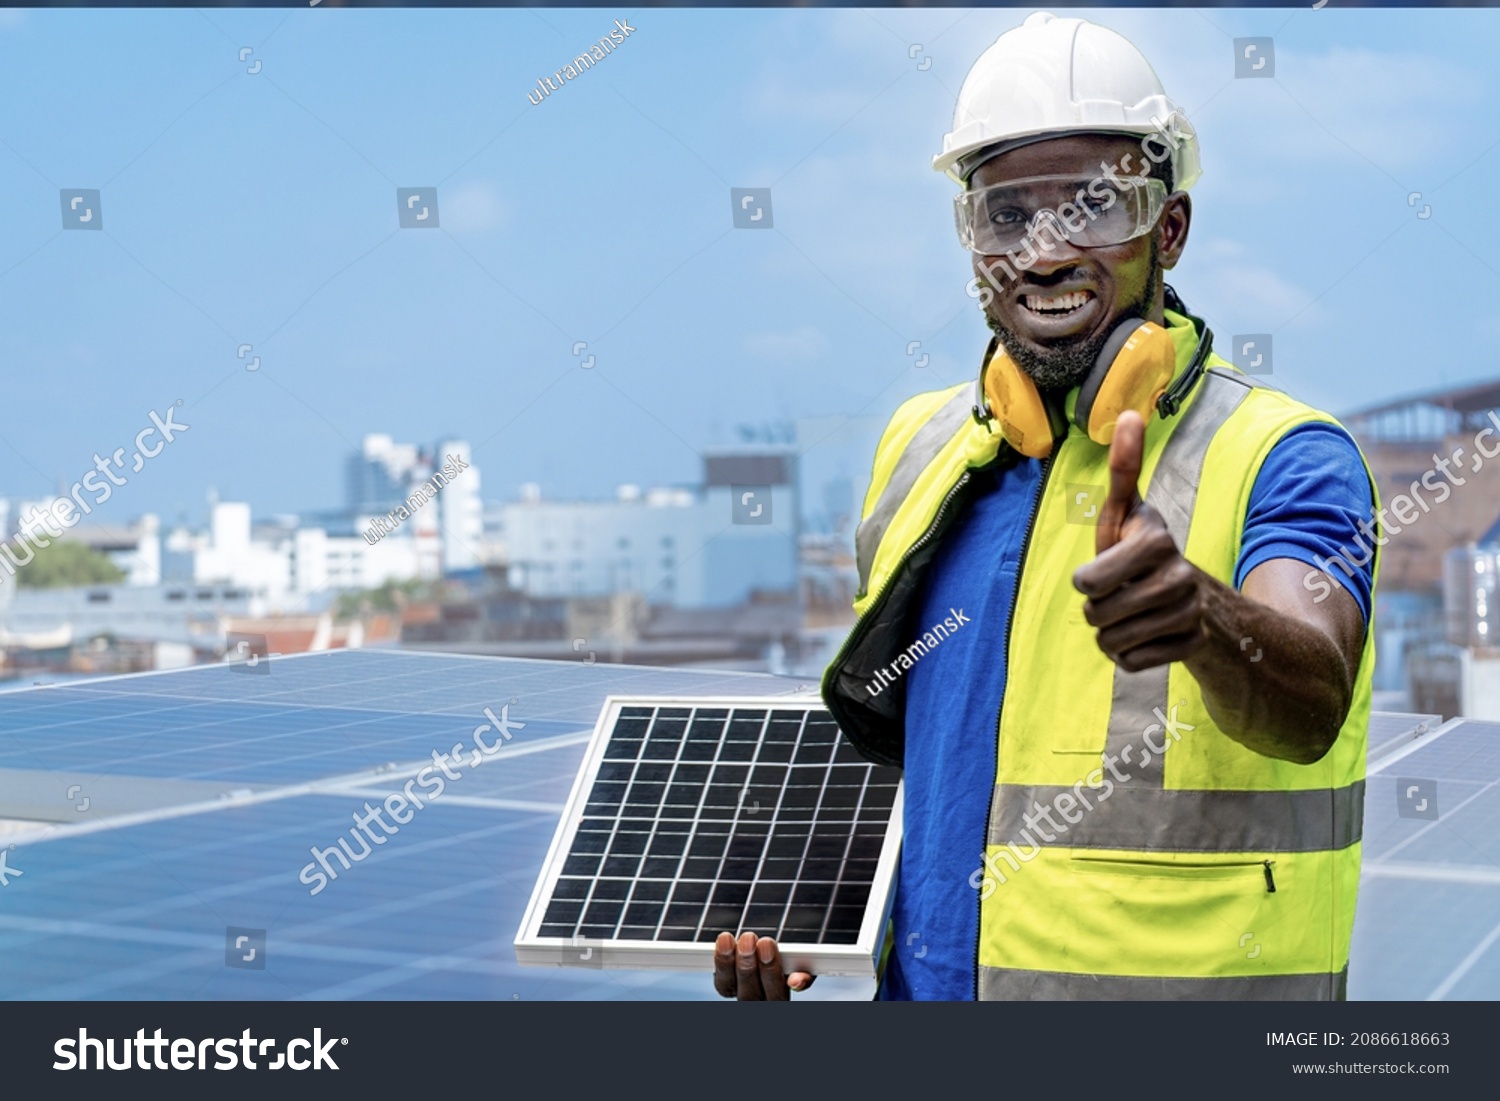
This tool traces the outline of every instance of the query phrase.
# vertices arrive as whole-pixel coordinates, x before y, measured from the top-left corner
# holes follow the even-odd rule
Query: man
[[[968,74],[938,167],[960,181],[959,235],[971,252],[993,341],[978,382],[912,398],[897,411],[881,441],[856,543],[861,582],[855,628],[823,679],[823,697],[845,733],[870,760],[904,766],[905,834],[880,997],[891,999],[1342,999],[1358,879],[1366,736],[1374,655],[1369,632],[1375,565],[1314,576],[1377,517],[1374,483],[1355,444],[1333,419],[1243,375],[1211,352],[1211,335],[1163,282],[1188,243],[1197,137],[1130,42],[1087,21],[1036,15],[998,40]],[[723,996],[782,999],[813,977],[783,974],[775,941],[746,932],[716,943],[716,987]],[[960,625],[936,640],[932,628],[958,611]]]

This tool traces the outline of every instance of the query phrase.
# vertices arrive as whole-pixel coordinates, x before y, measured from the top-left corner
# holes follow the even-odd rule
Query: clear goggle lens
[[[964,192],[955,197],[955,215],[960,239],[965,249],[988,256],[1010,253],[1028,246],[1048,252],[1060,240],[1085,249],[1120,244],[1146,233],[1154,226],[1165,204],[1167,185],[1153,177],[1117,177],[1119,185],[1104,177],[1044,176],[1016,180]]]

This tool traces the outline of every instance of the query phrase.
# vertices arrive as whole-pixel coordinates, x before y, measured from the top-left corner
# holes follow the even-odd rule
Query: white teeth
[[[1031,295],[1023,296],[1023,303],[1028,309],[1038,312],[1059,312],[1070,311],[1083,307],[1091,298],[1090,292],[1081,291],[1058,296],[1046,297]]]

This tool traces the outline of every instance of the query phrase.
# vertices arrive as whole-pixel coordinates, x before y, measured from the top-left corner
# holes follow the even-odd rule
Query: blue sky
[[[0,11],[0,496],[38,496],[77,476],[179,397],[189,431],[119,490],[100,518],[201,516],[208,485],[264,514],[332,506],[342,498],[342,459],[367,431],[423,442],[448,433],[473,440],[487,498],[506,499],[533,480],[551,497],[605,496],[617,482],[687,483],[699,476],[699,449],[732,440],[735,424],[796,417],[884,419],[905,396],[968,377],[987,338],[950,219],[952,184],[930,169],[966,68],[1026,10],[322,10]],[[1171,281],[1219,334],[1273,332],[1276,383],[1336,413],[1391,396],[1494,375],[1500,266],[1488,197],[1500,162],[1500,79],[1492,65],[1500,11],[1338,9],[1085,12],[1135,40],[1201,133],[1204,167],[1187,255]],[[534,106],[525,93],[609,30],[618,14],[636,31],[600,65]],[[1233,79],[1233,37],[1274,34],[1276,79]],[[104,233],[61,230],[59,188],[100,188]],[[441,228],[398,230],[396,188],[437,185]],[[774,229],[732,229],[729,188],[771,187]],[[827,442],[816,465],[863,479],[864,447]],[[246,372],[239,345],[251,343],[262,367]],[[586,371],[571,350],[583,340],[596,362]],[[905,351],[913,340],[931,357],[923,369]]]

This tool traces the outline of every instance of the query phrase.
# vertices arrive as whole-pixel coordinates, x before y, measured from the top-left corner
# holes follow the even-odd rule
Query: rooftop
[[[1468,430],[1476,431],[1489,423],[1490,412],[1500,407],[1500,379],[1409,396],[1358,409],[1343,415],[1341,419],[1351,432],[1363,439],[1384,442],[1425,442]]]

